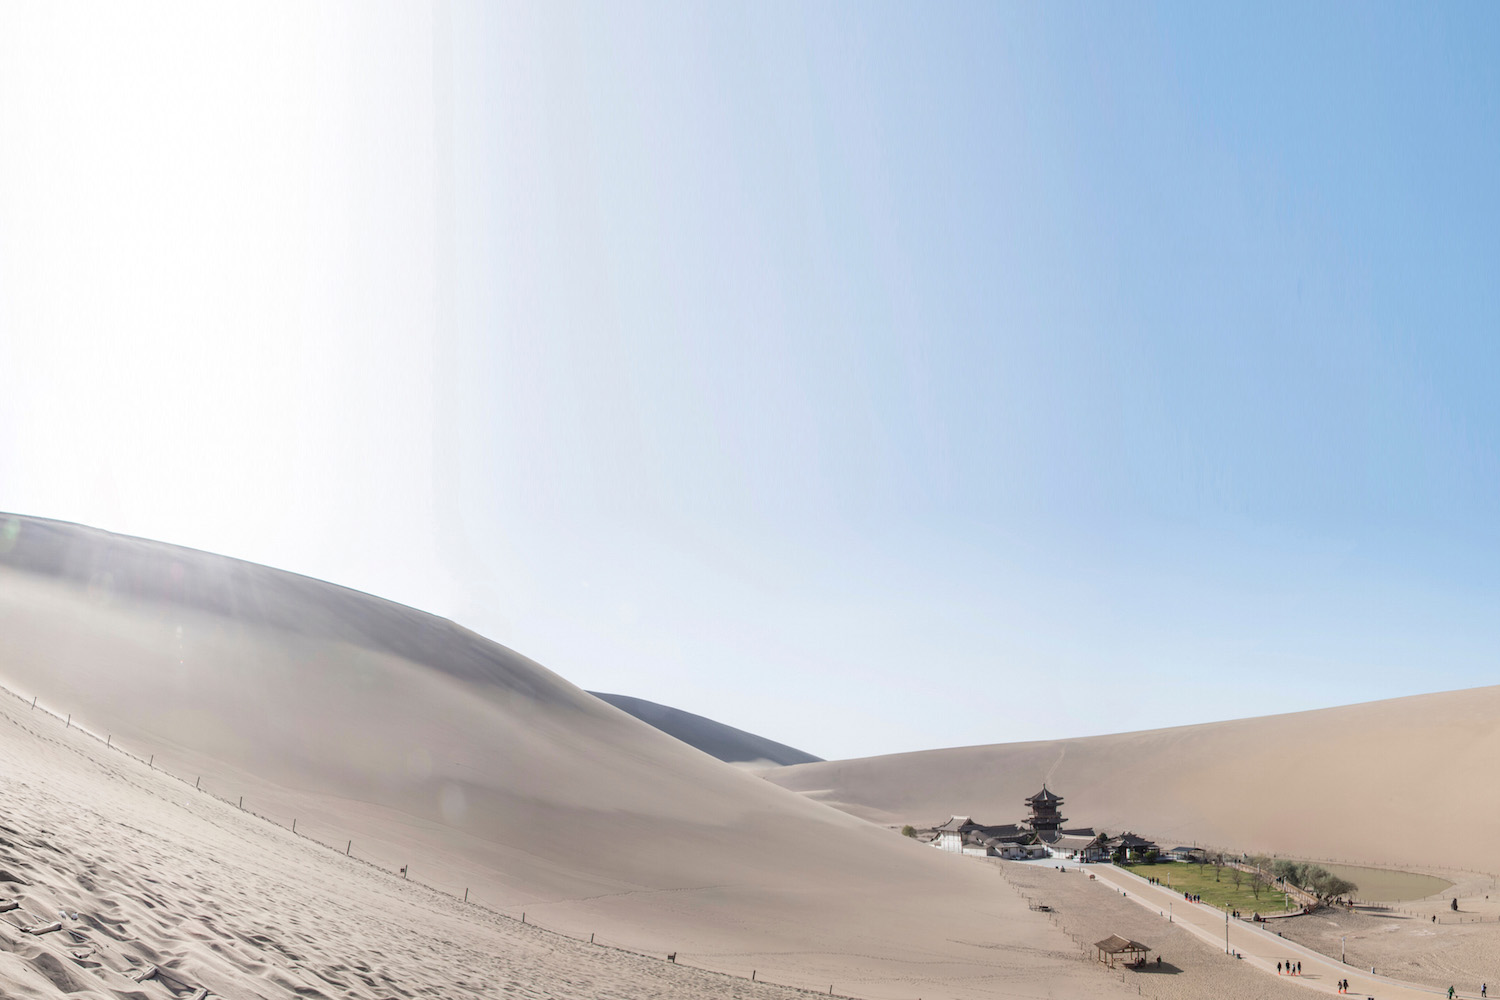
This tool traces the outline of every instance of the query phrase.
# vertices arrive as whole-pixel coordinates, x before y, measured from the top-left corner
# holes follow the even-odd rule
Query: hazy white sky
[[[1490,7],[1246,9],[961,5],[160,4],[0,5],[0,507],[206,548],[318,576],[451,617],[590,687],[661,700],[830,757],[1168,725],[1493,682],[1496,640],[1500,330],[1496,15]]]

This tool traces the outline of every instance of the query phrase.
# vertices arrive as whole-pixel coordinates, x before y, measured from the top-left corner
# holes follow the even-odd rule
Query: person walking
[[[1451,985],[1448,989],[1447,994],[1448,1000],[1453,1000],[1455,992],[1455,987]]]
[[[1277,972],[1280,976],[1282,972],[1282,964],[1279,960],[1277,963]]]

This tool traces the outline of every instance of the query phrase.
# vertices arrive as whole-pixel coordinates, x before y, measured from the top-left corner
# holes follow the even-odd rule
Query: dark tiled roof
[[[1109,838],[1107,842],[1113,847],[1131,848],[1136,847],[1155,849],[1157,845],[1153,842],[1128,832],[1114,838]]]
[[[1099,838],[1092,836],[1061,835],[1048,842],[1053,846],[1073,850],[1085,848],[1096,843]]]

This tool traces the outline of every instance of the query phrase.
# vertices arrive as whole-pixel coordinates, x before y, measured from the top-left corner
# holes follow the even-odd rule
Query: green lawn
[[[1285,906],[1285,895],[1281,892],[1262,883],[1257,898],[1251,888],[1253,877],[1250,873],[1240,873],[1241,885],[1237,889],[1234,883],[1234,871],[1227,867],[1218,870],[1211,864],[1200,865],[1192,863],[1168,862],[1152,864],[1134,864],[1123,866],[1126,870],[1147,879],[1153,878],[1179,892],[1196,894],[1202,897],[1203,902],[1220,907],[1227,905],[1231,908],[1240,910],[1247,916],[1255,912],[1266,914],[1282,912]]]

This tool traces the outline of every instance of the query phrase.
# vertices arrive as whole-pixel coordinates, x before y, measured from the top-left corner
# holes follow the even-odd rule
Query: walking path
[[[1263,925],[1232,919],[1227,921],[1228,949],[1242,954],[1244,960],[1274,976],[1278,961],[1302,962],[1303,974],[1291,978],[1307,988],[1329,994],[1337,994],[1337,980],[1349,979],[1351,996],[1375,998],[1379,1000],[1430,1000],[1435,996],[1446,997],[1448,991],[1377,975],[1344,964],[1277,935]],[[1155,909],[1210,944],[1221,949],[1226,947],[1226,921],[1224,912],[1210,905],[1186,902],[1180,892],[1160,886],[1108,863],[1079,866],[1103,884],[1121,892],[1147,909]],[[1478,999],[1478,991],[1455,993],[1459,997]]]

